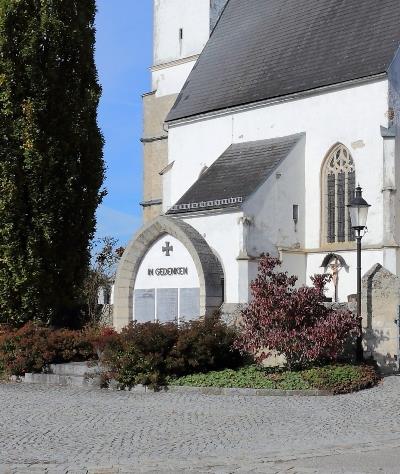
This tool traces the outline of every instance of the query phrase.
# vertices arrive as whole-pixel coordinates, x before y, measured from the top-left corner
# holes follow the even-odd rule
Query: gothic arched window
[[[347,206],[352,199],[355,193],[355,168],[354,161],[348,149],[343,144],[338,144],[332,150],[327,157],[324,164],[322,176],[323,191],[323,207],[324,211],[323,220],[323,236],[326,243],[338,243],[351,241],[355,240],[354,232],[351,226],[350,216]]]

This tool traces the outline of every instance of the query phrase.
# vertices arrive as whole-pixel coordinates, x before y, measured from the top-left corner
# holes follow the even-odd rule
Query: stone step
[[[51,385],[67,386],[82,387],[100,387],[100,376],[88,377],[89,378],[79,375],[69,375],[47,374],[42,374],[26,373],[24,379],[23,378],[24,383],[34,384]]]
[[[72,362],[74,363],[55,364],[51,364],[49,368],[51,374],[59,375],[64,376],[77,376],[84,377],[88,374],[95,374],[99,372],[99,367],[97,364],[93,366],[88,364],[87,362]]]

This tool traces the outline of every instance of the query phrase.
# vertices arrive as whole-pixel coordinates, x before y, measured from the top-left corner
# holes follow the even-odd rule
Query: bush
[[[237,370],[229,369],[218,371],[213,371],[206,373],[201,373],[184,376],[179,378],[170,380],[170,384],[174,386],[210,387],[225,388],[245,388],[268,389],[276,388],[274,382],[265,377],[265,372],[257,366],[252,366],[244,367]]]
[[[31,322],[30,322],[18,329],[11,329],[3,328],[0,332],[0,363],[6,375],[13,375],[20,376],[30,372],[41,372],[47,369],[48,365],[53,363],[74,362],[85,361],[96,356],[91,342],[84,331],[60,330],[53,330],[47,327]]]
[[[174,323],[161,324],[157,323],[134,323],[122,331],[118,340],[108,346],[103,355],[103,364],[108,367],[108,372],[105,376],[105,380],[115,379],[121,388],[130,388],[138,384],[144,385],[154,389],[167,384],[169,378],[177,376],[229,367],[237,367],[243,363],[243,358],[238,351],[232,348],[234,340],[235,333],[220,321],[219,317],[213,316],[204,320],[189,322],[179,326]]]
[[[285,390],[300,390],[315,389],[327,391],[336,394],[350,393],[375,386],[380,381],[380,377],[375,367],[364,365],[357,366],[347,365],[333,365],[294,372],[277,369],[265,369],[254,365],[235,370],[225,370],[185,376],[170,381],[170,385],[179,386],[204,387],[235,388],[270,389]]]
[[[308,381],[310,385],[318,389],[322,389],[330,391],[335,394],[342,394],[373,387],[379,382],[381,378],[375,366],[369,365],[361,365],[357,366],[345,365],[335,365],[311,369],[303,373],[303,378]]]
[[[199,372],[203,372],[228,368],[236,368],[243,365],[243,357],[238,350],[233,348],[234,342],[237,336],[236,331],[232,328],[227,327],[220,319],[219,315],[215,314],[202,320],[194,321],[183,324],[179,327],[179,336],[175,346],[170,356],[171,372],[177,375],[181,375]]]
[[[342,353],[345,345],[349,338],[357,336],[359,332],[359,322],[356,315],[349,311],[336,311],[324,305],[324,292],[325,286],[330,277],[326,275],[315,275],[312,279],[314,286],[295,288],[297,278],[286,273],[276,272],[276,267],[282,265],[280,261],[267,255],[261,258],[257,279],[251,283],[252,297],[251,303],[242,312],[241,332],[236,344],[237,348],[244,352],[248,352],[255,355],[260,363],[272,355],[272,350],[285,357],[288,369],[303,368],[318,363],[337,360]]]
[[[120,337],[106,348],[103,355],[103,362],[108,368],[108,373],[105,378],[116,380],[121,388],[130,388],[138,384],[142,384],[154,388],[164,384],[168,373],[168,366],[170,365],[169,356],[178,338],[178,326],[172,323],[165,324],[155,323],[132,323],[122,331]]]
[[[84,329],[84,339],[90,342],[91,348],[93,353],[97,355],[97,358],[101,361],[103,358],[104,351],[110,346],[112,346],[118,343],[120,336],[112,327],[104,326],[92,326]]]

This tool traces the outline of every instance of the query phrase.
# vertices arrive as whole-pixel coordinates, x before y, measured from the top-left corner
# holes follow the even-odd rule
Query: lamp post
[[[370,205],[366,202],[362,196],[362,188],[358,186],[355,192],[355,196],[348,206],[350,214],[351,224],[356,233],[357,251],[357,316],[359,320],[360,328],[360,333],[357,339],[357,346],[356,351],[357,361],[360,362],[363,360],[362,333],[361,302],[361,241],[363,236],[362,231],[366,229],[366,224]]]

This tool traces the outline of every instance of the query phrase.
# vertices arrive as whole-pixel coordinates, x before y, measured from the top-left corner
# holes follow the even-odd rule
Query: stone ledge
[[[52,385],[67,387],[84,388],[100,388],[100,377],[95,375],[93,376],[85,377],[77,375],[69,375],[47,374],[39,373],[41,374],[30,373],[26,373],[24,378],[21,378],[22,382],[28,384],[35,384],[51,386]]]

